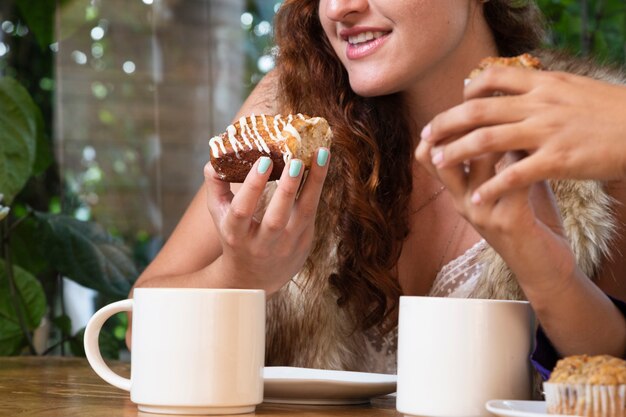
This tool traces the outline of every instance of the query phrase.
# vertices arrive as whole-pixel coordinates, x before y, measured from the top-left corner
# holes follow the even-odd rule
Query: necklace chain
[[[452,243],[455,238],[457,231],[461,223],[461,218],[459,217],[454,226],[450,234],[445,246],[437,267],[437,270],[439,273],[443,265],[443,263]],[[441,186],[441,187],[419,206],[415,209],[411,211],[411,214],[415,214],[419,212],[427,206],[433,202],[442,194],[445,189],[445,186]]]
[[[416,214],[438,198],[443,192],[445,190],[445,186],[442,186],[424,202],[418,207],[416,209],[412,210],[410,214]]]
[[[443,268],[443,263],[452,243],[455,238],[457,230],[462,222],[462,218],[459,216],[458,220],[456,222],[454,227],[449,236],[449,238],[447,242],[437,267],[437,273],[441,272],[442,266]]]

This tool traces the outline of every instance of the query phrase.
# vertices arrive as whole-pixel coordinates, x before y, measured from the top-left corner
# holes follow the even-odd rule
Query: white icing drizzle
[[[301,137],[298,131],[294,128],[292,124],[288,124],[283,130],[288,132],[293,136],[300,142],[302,141]]]
[[[223,138],[220,136],[216,136],[212,138],[211,138],[209,142],[209,145],[211,149],[211,153],[214,158],[220,157],[219,156],[220,149],[223,154],[227,153],[223,142]]]
[[[245,150],[246,145],[250,150],[256,147],[261,152],[270,153],[270,149],[258,129],[256,115],[252,114],[247,117],[242,117],[238,120],[239,126],[238,130],[233,123],[226,128],[226,135],[216,136],[210,139],[209,144],[211,149],[211,153],[214,158],[219,157],[220,153],[225,154],[227,153],[224,143],[225,136],[228,136],[229,143],[237,158],[240,159],[239,150]],[[286,139],[282,132],[287,132],[301,143],[302,137],[292,123],[296,118],[302,120],[308,124],[315,124],[321,119],[318,117],[306,118],[303,114],[299,113],[295,115],[290,114],[285,118],[280,115],[273,116],[273,130],[268,124],[267,115],[261,115],[262,127],[273,141],[277,142],[283,153],[283,158],[286,164],[293,156],[291,150],[287,145]]]
[[[278,132],[280,132],[285,125],[285,121],[283,120],[282,116],[278,115],[275,117],[274,124],[275,130]],[[283,126],[281,127],[278,126],[279,123]]]
[[[231,146],[234,151],[237,158],[240,159],[240,158],[237,147],[238,147],[242,150],[244,150],[243,146],[241,144],[237,139],[235,136],[237,132],[236,128],[232,124],[227,127],[227,131],[229,140]]]
[[[268,133],[271,139],[275,141],[277,141],[277,137],[276,136],[269,127],[267,121],[267,119],[265,115],[261,115],[262,120],[264,128]]]
[[[259,152],[264,151],[269,154],[270,152],[269,148],[266,143],[262,136],[260,134],[257,128],[256,117],[253,113],[250,117],[250,119],[252,123],[252,130],[254,134],[255,138],[255,143]]]
[[[240,131],[240,135],[241,137],[244,141],[245,145],[247,145],[249,149],[252,149],[253,147],[250,141],[250,139],[246,133],[246,127],[250,136],[253,136],[251,130],[248,125],[247,122],[247,117],[241,117],[239,120]]]

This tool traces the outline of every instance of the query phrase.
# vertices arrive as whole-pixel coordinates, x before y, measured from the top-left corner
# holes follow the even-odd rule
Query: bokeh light
[[[0,26],[3,31],[8,34],[10,34],[14,31],[15,27],[15,26],[13,23],[13,22],[7,20],[7,21],[2,22],[1,26]]]
[[[96,41],[99,40],[101,40],[104,36],[105,33],[103,28],[99,26],[93,27],[90,34],[92,39]]]
[[[265,36],[271,33],[272,29],[272,25],[267,21],[262,21],[254,28],[254,32],[256,36]]]
[[[240,19],[241,23],[244,28],[249,29],[251,26],[253,22],[253,17],[251,13],[246,12],[242,14]]]
[[[84,53],[80,51],[76,50],[74,50],[71,54],[72,59],[79,65],[83,65],[87,63],[87,55]]]
[[[135,72],[136,67],[134,62],[130,61],[125,61],[122,66],[123,71],[127,74],[131,74]]]

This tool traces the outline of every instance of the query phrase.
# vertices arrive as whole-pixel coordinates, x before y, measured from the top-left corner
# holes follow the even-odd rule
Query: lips
[[[353,60],[363,58],[372,54],[386,41],[391,32],[380,28],[360,27],[354,27],[356,28],[346,29],[340,32],[340,37],[347,42],[346,51],[347,58]]]

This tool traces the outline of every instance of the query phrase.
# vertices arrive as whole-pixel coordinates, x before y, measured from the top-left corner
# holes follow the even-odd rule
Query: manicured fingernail
[[[271,163],[271,159],[269,157],[263,156],[262,158],[261,156],[257,169],[259,174],[265,174],[267,171]]]
[[[425,140],[427,140],[430,136],[432,129],[431,125],[429,122],[423,129],[421,133],[421,138]]]
[[[438,166],[442,163],[444,158],[443,151],[441,148],[437,149],[436,147],[433,151],[432,158],[432,164],[436,166]]]
[[[477,205],[481,204],[482,200],[480,195],[478,192],[474,192],[472,195],[471,200],[472,203],[476,205]]]
[[[289,176],[293,178],[298,176],[299,175],[302,168],[302,161],[298,160],[291,160],[289,168]]]
[[[466,86],[470,84],[472,80],[470,78],[466,78],[465,80],[464,78],[464,86]]]
[[[318,166],[322,167],[325,166],[328,160],[329,153],[327,149],[323,148],[322,148],[318,150],[317,158],[317,162]]]

